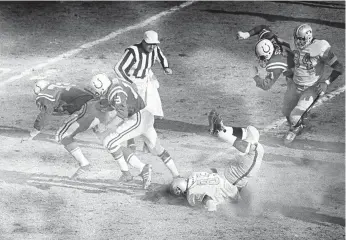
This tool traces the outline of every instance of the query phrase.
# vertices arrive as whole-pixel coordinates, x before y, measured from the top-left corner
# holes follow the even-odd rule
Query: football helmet
[[[188,179],[179,177],[174,179],[170,186],[170,192],[174,195],[178,196],[183,195],[185,195],[187,190],[187,180]]]
[[[101,96],[105,95],[109,88],[112,84],[112,81],[104,74],[98,74],[94,76],[93,76],[90,82],[90,84],[87,88],[88,92],[89,91],[96,96]]]
[[[260,66],[263,68],[265,68],[267,64],[267,63],[272,56],[274,52],[274,46],[270,40],[266,39],[261,39],[263,40],[258,41],[255,47],[255,53],[259,61]]]
[[[34,93],[37,95],[50,84],[48,81],[44,80],[40,80],[36,82],[34,88]]]
[[[302,24],[294,29],[294,42],[297,48],[299,49],[303,49],[309,45],[310,44],[311,44],[313,37],[312,33],[312,29],[310,25],[306,24]]]

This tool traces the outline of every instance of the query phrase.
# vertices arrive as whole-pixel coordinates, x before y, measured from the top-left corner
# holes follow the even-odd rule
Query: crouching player
[[[89,91],[95,95],[107,101],[104,110],[106,112],[116,110],[116,115],[104,126],[106,130],[98,134],[99,139],[102,141],[104,146],[119,164],[124,178],[132,179],[131,173],[128,170],[128,166],[122,150],[121,145],[131,138],[141,137],[152,154],[159,157],[170,171],[174,177],[178,177],[179,173],[171,156],[165,148],[161,144],[156,131],[154,128],[154,115],[148,111],[143,100],[132,86],[128,83],[115,78],[111,80],[104,74],[98,74],[93,77],[89,86]],[[150,181],[144,185],[145,189],[149,187]],[[140,167],[136,162],[134,165]]]
[[[66,150],[70,153],[79,164],[79,168],[71,177],[71,179],[76,179],[90,170],[90,162],[84,155],[74,138],[78,134],[88,130],[92,129],[96,132],[100,131],[100,127],[101,123],[105,123],[116,113],[103,111],[102,100],[95,98],[93,94],[78,86],[66,83],[51,83],[42,79],[35,84],[34,91],[36,95],[36,104],[40,111],[34,123],[34,129],[30,132],[30,136],[24,140],[31,140],[41,132],[51,115],[63,116],[70,115],[56,133],[56,141],[62,144]],[[143,179],[143,185],[147,185],[151,180],[151,167],[147,164],[142,163],[129,149],[123,147],[122,151],[127,162],[131,165],[135,162],[140,170],[140,175]],[[121,178],[120,181],[125,180]],[[132,178],[127,180],[132,180]]]
[[[171,193],[178,196],[184,195],[192,207],[199,203],[203,205],[210,211],[217,211],[217,205],[242,199],[249,203],[251,199],[244,199],[243,193],[247,186],[250,179],[255,177],[261,165],[264,152],[263,146],[259,143],[259,132],[255,127],[251,126],[244,128],[228,127],[223,125],[222,118],[214,111],[210,111],[209,118],[210,133],[216,136],[220,139],[229,143],[239,151],[239,154],[231,161],[229,166],[225,170],[223,174],[203,172],[197,172],[193,173],[187,178],[178,178],[173,181],[170,186]],[[247,195],[248,198],[252,195]]]

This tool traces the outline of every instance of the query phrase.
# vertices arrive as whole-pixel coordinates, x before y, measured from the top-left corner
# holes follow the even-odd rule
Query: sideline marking
[[[321,106],[323,102],[325,102],[342,93],[345,92],[345,86],[342,86],[331,92],[324,95],[323,96],[323,97],[319,99],[315,105],[314,104],[313,108]],[[280,118],[280,119],[272,123],[261,130],[260,129],[260,133],[265,133],[269,131],[277,128],[284,124],[286,122],[286,118]]]
[[[143,27],[156,20],[164,16],[172,13],[183,8],[195,3],[195,1],[188,1],[190,2],[185,2],[178,6],[176,6],[168,10],[164,11],[149,18],[140,23],[123,28],[111,33],[100,39],[90,42],[84,44],[75,49],[69,51],[59,55],[56,57],[48,59],[46,62],[37,65],[33,67],[22,72],[21,74],[13,76],[6,80],[0,82],[0,87],[29,75],[33,73],[33,71],[38,70],[55,63],[59,61],[70,57],[77,54],[83,50],[88,49],[96,45],[109,40],[123,33],[136,29]]]

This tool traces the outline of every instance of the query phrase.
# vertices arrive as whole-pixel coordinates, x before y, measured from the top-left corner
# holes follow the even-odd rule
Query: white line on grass
[[[160,18],[190,5],[195,2],[189,1],[190,2],[185,2],[166,11],[164,11],[149,18],[140,23],[123,28],[111,33],[104,37],[100,39],[84,44],[77,48],[64,53],[53,58],[48,59],[46,62],[37,65],[31,68],[24,71],[18,75],[13,76],[6,80],[0,82],[0,87],[20,79],[33,73],[34,70],[38,70],[62,60],[70,57],[77,54],[83,50],[88,49],[103,42],[107,41],[123,33],[136,29],[143,27]]]

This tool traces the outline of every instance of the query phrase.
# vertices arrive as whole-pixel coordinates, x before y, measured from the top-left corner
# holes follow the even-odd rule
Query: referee
[[[152,71],[151,68],[157,60],[161,65],[165,74],[171,75],[172,71],[169,67],[167,59],[158,45],[160,42],[158,38],[158,34],[154,31],[150,30],[144,33],[143,40],[139,43],[126,48],[124,53],[119,62],[115,65],[114,70],[118,79],[127,81],[137,88],[139,94],[143,99],[145,101],[146,107],[156,118],[163,118],[164,114],[163,113],[161,99],[158,91],[159,83]],[[133,140],[129,140],[128,147],[135,149]]]

